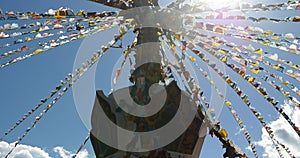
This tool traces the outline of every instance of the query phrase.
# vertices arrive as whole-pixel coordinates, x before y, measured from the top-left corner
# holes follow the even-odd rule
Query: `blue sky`
[[[88,38],[84,40],[78,40],[70,44],[64,45],[8,67],[0,70],[0,108],[0,131],[1,135],[29,110],[39,103],[39,100],[49,95],[51,90],[55,88],[64,77],[73,70],[73,66],[78,50],[82,50],[82,45],[89,43],[90,47],[85,48],[86,53],[91,53],[107,41],[110,41],[112,37],[107,35],[117,31],[112,30],[105,32],[98,34],[94,37]],[[46,115],[23,141],[22,144],[26,144],[32,146],[36,146],[43,149],[53,157],[59,157],[58,154],[53,152],[54,147],[61,146],[70,151],[75,152],[87,135],[89,131],[81,119],[76,109],[72,92],[70,90]],[[9,10],[22,12],[31,11],[35,11],[41,13],[51,9],[56,9],[60,7],[68,7],[74,10],[75,12],[81,9],[88,11],[94,11],[113,10],[110,8],[94,3],[82,0],[71,1],[69,0],[38,0],[40,1],[28,0],[25,3],[21,0],[14,0],[8,1],[0,0],[0,7],[4,12]],[[111,74],[115,63],[122,55],[122,51],[115,49],[104,56],[93,69],[97,68],[96,73],[96,89],[104,89],[109,93],[111,82]],[[227,88],[227,96],[233,103],[235,108],[245,123],[254,140],[261,141],[262,132],[260,124],[256,121],[252,113],[247,109],[230,88]],[[254,101],[255,108],[262,112],[267,120],[271,122],[276,120],[278,116],[266,101],[259,95],[244,81],[227,69],[227,71],[239,84],[244,86],[244,92],[248,94]],[[229,136],[240,147],[252,157],[251,153],[245,149],[248,145],[242,134],[238,134],[239,129],[229,111],[224,107],[219,119],[223,127],[228,130]],[[220,157],[223,153],[221,146],[217,139],[207,136],[200,157]],[[292,32],[299,37],[299,24],[295,23],[289,24],[275,24],[268,22],[252,24],[267,29],[271,29],[275,32],[280,33],[287,33]],[[15,141],[24,131],[31,124],[28,120],[3,140],[10,143]],[[294,15],[298,13],[284,12],[276,11],[262,16],[274,16],[285,17],[285,14]],[[299,64],[300,60],[299,56],[281,53],[283,58],[292,60],[295,63]],[[90,156],[88,157],[95,157],[90,142],[87,142],[86,148]],[[19,47],[15,46],[4,49],[0,49],[0,55],[10,49]],[[284,99],[276,92],[271,92],[283,103]],[[10,39],[6,40],[0,39],[0,45],[15,39]],[[210,91],[203,80],[202,84],[204,89]],[[236,25],[246,26],[249,24],[237,22]],[[259,48],[261,45],[250,43],[255,47]],[[258,152],[263,154],[263,149],[259,147]],[[299,88],[300,85],[299,81],[294,81]],[[94,93],[83,97],[93,97]],[[0,21],[1,26],[7,21]],[[272,51],[279,51],[274,49],[266,48]],[[131,39],[130,35],[124,39]],[[261,16],[261,13],[253,13]],[[27,23],[25,20],[19,23]],[[238,40],[234,41],[238,43],[242,42]],[[205,66],[204,64],[199,63],[200,65]],[[254,3],[258,1],[250,1]],[[5,60],[0,60],[1,63]]]

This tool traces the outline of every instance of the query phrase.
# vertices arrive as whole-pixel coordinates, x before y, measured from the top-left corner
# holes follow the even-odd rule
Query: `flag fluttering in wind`
[[[97,91],[95,102],[91,118],[92,128],[90,133],[73,157],[76,157],[90,139],[97,157],[177,157],[199,157],[203,143],[207,134],[219,140],[220,146],[225,149],[223,157],[262,157],[263,153],[259,149],[259,145],[255,131],[247,122],[250,117],[266,132],[278,157],[299,157],[299,152],[287,144],[273,128],[270,122],[280,117],[287,125],[293,135],[300,139],[300,125],[295,118],[291,116],[284,106],[284,101],[289,101],[294,109],[300,110],[300,68],[300,35],[284,26],[298,27],[300,20],[299,12],[300,8],[300,1],[290,1],[279,3],[260,3],[254,4],[241,1],[232,1],[222,5],[212,4],[206,0],[191,1],[177,0],[164,6],[157,0],[89,0],[96,3],[120,9],[120,11],[91,12],[79,10],[75,13],[72,9],[68,8],[51,9],[42,14],[32,12],[22,13],[15,11],[0,11],[0,70],[9,69],[11,65],[16,65],[20,62],[28,62],[36,56],[55,52],[59,53],[62,46],[112,28],[119,28],[119,34],[106,37],[112,39],[107,45],[99,46],[99,50],[77,68],[62,79],[49,95],[43,98],[1,135],[0,142],[25,121],[33,118],[31,126],[25,129],[22,135],[16,139],[14,147],[5,155],[9,157],[20,143],[37,125],[47,113],[81,77],[111,49],[118,49],[123,52],[123,59],[114,76],[112,92],[106,97],[102,91]],[[176,133],[175,127],[180,128],[177,137],[171,140],[167,139],[170,134],[163,135],[153,134],[150,140],[140,133],[154,132],[168,125],[168,121],[172,122],[172,118],[177,116],[177,109],[182,112],[178,120],[169,133]],[[230,119],[242,135],[247,148],[240,148],[241,142],[235,140],[235,134],[223,124]],[[103,124],[103,117],[100,113],[101,109],[115,125],[121,126],[123,130],[107,129],[110,125]],[[127,140],[119,132],[124,130],[133,131],[127,144],[122,145],[122,141]],[[135,36],[130,45],[124,46],[124,36],[130,34]],[[151,88],[154,84],[166,91],[166,100],[156,99],[164,95],[161,89],[155,89],[152,94]],[[228,111],[228,120],[218,116],[223,107]],[[124,80],[132,85],[123,89],[117,87],[118,83]],[[124,100],[122,90],[126,90],[131,97],[131,101]],[[266,116],[263,108],[271,109],[276,116]],[[157,114],[151,113],[160,104],[164,105]],[[110,134],[111,139],[101,139],[106,131]],[[130,104],[134,105],[139,104],[142,108],[136,111]],[[131,72],[129,77],[124,79],[122,73]],[[192,115],[187,126],[185,116]],[[154,102],[152,108],[147,109],[148,103]],[[162,146],[161,140],[169,142]],[[118,146],[113,146],[107,141],[111,141]],[[256,97],[262,99],[263,103],[257,101]],[[38,114],[38,109],[45,109]],[[283,28],[279,33],[278,27]],[[180,109],[182,103],[184,108]]]

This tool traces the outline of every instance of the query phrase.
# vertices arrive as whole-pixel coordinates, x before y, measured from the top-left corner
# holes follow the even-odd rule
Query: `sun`
[[[214,9],[218,9],[226,7],[235,7],[240,5],[241,1],[242,0],[191,0],[193,4],[194,3],[203,3],[210,7],[210,8]]]

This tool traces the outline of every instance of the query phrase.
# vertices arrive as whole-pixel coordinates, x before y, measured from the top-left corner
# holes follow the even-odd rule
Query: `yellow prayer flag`
[[[225,102],[226,106],[231,106],[232,105],[231,102],[227,101]]]
[[[219,52],[224,55],[228,54],[227,53],[227,51],[222,49],[220,49]]]
[[[227,63],[227,56],[224,56],[222,60],[222,62]]]
[[[269,35],[273,35],[275,33],[271,32],[273,31],[267,30],[262,34]]]
[[[277,41],[281,39],[277,36],[276,36],[272,38],[272,40],[276,40]]]
[[[33,54],[35,55],[40,53],[44,51],[42,49],[38,49],[34,51]]]
[[[238,52],[242,52],[241,51],[238,47],[235,47],[232,49]]]
[[[195,62],[197,60],[193,57],[191,56],[189,57],[190,61]]]
[[[262,48],[260,48],[256,50],[253,52],[256,54],[262,55],[263,51]]]
[[[226,140],[228,136],[228,133],[227,132],[223,127],[219,132],[222,137]]]
[[[252,69],[251,71],[255,74],[257,75],[260,71],[259,69]]]

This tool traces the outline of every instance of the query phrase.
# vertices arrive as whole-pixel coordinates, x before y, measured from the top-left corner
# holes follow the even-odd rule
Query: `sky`
[[[27,60],[15,64],[0,70],[0,114],[0,135],[4,134],[9,128],[29,110],[39,103],[39,100],[49,95],[50,91],[56,87],[61,79],[64,79],[67,74],[72,71],[75,63],[79,63],[98,49],[101,45],[110,41],[113,34],[118,33],[115,28],[82,40],[77,40],[72,43],[65,45],[35,56]],[[53,107],[22,142],[15,152],[14,158],[25,157],[38,157],[45,158],[49,157],[58,158],[68,158],[75,153],[89,132],[87,123],[88,117],[78,111],[78,109],[92,106],[93,101],[95,94],[93,90],[104,89],[106,94],[110,91],[111,77],[114,73],[116,61],[122,60],[122,50],[114,49],[100,59],[97,65],[92,68],[81,80],[86,80],[94,70],[96,72],[95,85],[86,94],[82,94],[81,100],[71,92],[82,88],[79,80],[79,86],[66,93],[64,97]],[[71,1],[69,0],[27,0],[25,4],[23,0],[12,0],[8,1],[0,0],[0,9],[7,11],[11,10],[20,12],[33,11],[41,13],[51,9],[56,9],[60,7],[68,7],[74,10],[75,12],[81,9],[88,11],[110,11],[114,9],[94,3],[82,0]],[[273,129],[279,136],[279,140],[283,141],[294,150],[300,145],[299,137],[295,137],[292,132],[285,123],[263,98],[259,95],[243,80],[226,68],[226,70],[238,83],[243,85],[244,90],[254,102],[255,108],[262,112],[268,122],[272,125]],[[257,150],[261,157],[278,157],[270,147],[269,141],[266,134],[251,112],[247,109],[230,88],[226,87],[226,92],[228,99],[232,100],[234,107],[244,121],[247,128],[259,147]],[[254,156],[246,149],[248,145],[231,115],[227,109],[223,107],[219,119],[223,127],[227,130],[231,139],[244,151],[251,157]],[[207,135],[200,157],[206,158],[207,157],[217,158],[222,156],[223,150],[218,140]],[[282,33],[293,33],[299,37],[299,23],[287,24],[289,23],[277,24],[266,22],[262,23],[255,23],[255,25],[266,29],[271,29],[275,32]],[[9,143],[16,141],[18,137],[22,135],[25,129],[31,125],[31,121],[27,120],[1,142],[0,143],[0,157],[10,149]],[[269,92],[278,98],[288,112],[294,122],[300,126],[300,110],[295,108],[287,101],[275,91]],[[274,49],[264,47],[272,52],[277,51],[281,57],[299,64],[300,60],[299,56],[293,55]],[[95,157],[89,141],[79,156],[83,158],[91,157]],[[284,17],[286,12],[282,12],[276,11],[263,16]],[[199,82],[207,92],[211,90],[206,81]],[[15,46],[4,49],[0,49],[1,54],[13,48],[19,48]],[[0,40],[1,45],[15,39]],[[247,26],[248,23],[235,22],[236,25]],[[125,42],[130,40],[133,36],[129,35],[125,37]],[[255,47],[262,47],[258,44],[250,43]],[[245,41],[235,40],[236,43],[243,43]],[[293,80],[295,84],[299,87],[300,83]],[[7,21],[0,21],[1,26]],[[198,63],[205,68],[205,63]],[[255,15],[261,15],[261,13],[252,13]],[[19,23],[29,23],[24,20]],[[300,157],[299,150],[296,157]],[[293,15],[298,13],[287,12]],[[29,119],[33,120],[34,116]],[[275,2],[283,2],[278,0]],[[4,62],[0,59],[0,63]],[[258,2],[253,0],[253,3]]]

